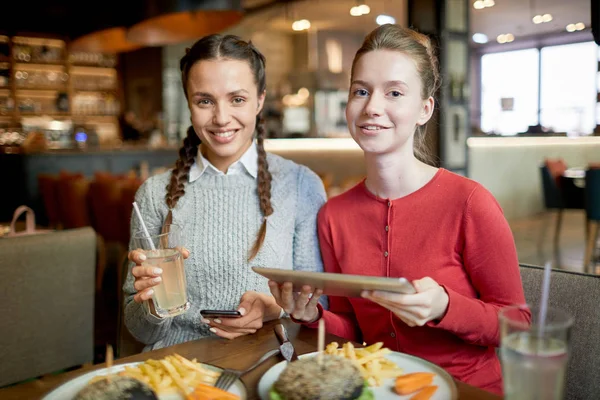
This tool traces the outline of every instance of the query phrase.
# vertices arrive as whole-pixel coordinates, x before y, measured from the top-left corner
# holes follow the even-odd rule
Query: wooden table
[[[123,358],[115,361],[115,364],[120,364],[141,361],[151,358],[157,359],[176,353],[188,358],[196,358],[200,361],[224,368],[234,368],[243,369],[249,366],[264,353],[279,346],[276,338],[273,333],[273,326],[281,322],[286,326],[290,339],[299,355],[317,350],[317,330],[302,327],[288,320],[269,322],[254,335],[246,336],[230,341],[223,339],[207,339],[184,343],[170,347]],[[14,386],[0,390],[0,399],[6,400],[39,399],[62,383],[95,369],[102,368],[106,365],[102,364],[57,375],[46,377],[35,381]],[[274,357],[243,377],[242,379],[248,391],[248,400],[258,399],[257,388],[260,377],[272,366],[281,361],[281,357]],[[456,381],[460,400],[500,400],[500,397],[469,385]],[[336,341],[341,344],[346,341],[333,335],[327,335],[326,342]]]

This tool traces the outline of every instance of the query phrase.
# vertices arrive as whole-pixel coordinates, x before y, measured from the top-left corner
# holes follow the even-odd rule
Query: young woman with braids
[[[332,198],[321,210],[318,217],[318,231],[325,270],[329,272],[408,278],[418,293],[405,295],[387,292],[363,292],[361,298],[329,297],[329,310],[325,310],[313,300],[304,306],[312,288],[306,287],[296,302],[290,284],[269,283],[272,293],[282,307],[295,319],[314,327],[321,317],[325,320],[328,332],[356,341],[369,343],[382,342],[388,348],[422,357],[444,368],[458,379],[497,393],[502,391],[501,369],[495,350],[499,343],[498,310],[504,306],[525,302],[513,236],[500,207],[491,194],[478,183],[423,161],[422,144],[426,124],[434,111],[434,96],[439,85],[437,62],[429,38],[414,31],[395,25],[383,25],[369,34],[354,57],[346,116],[350,133],[364,152],[367,174],[366,179],[342,195]]]
[[[315,218],[326,197],[324,187],[318,176],[307,168],[275,155],[266,153],[263,146],[265,131],[262,125],[261,112],[265,97],[265,58],[253,45],[235,36],[211,35],[198,40],[180,61],[183,87],[191,114],[191,123],[173,171],[152,177],[143,184],[135,197],[147,225],[158,227],[169,221],[182,226],[187,249],[184,253],[190,308],[186,313],[172,318],[159,319],[153,310],[152,287],[160,282],[160,270],[142,266],[144,255],[133,248],[129,255],[132,267],[125,284],[125,324],[133,335],[151,350],[215,334],[230,339],[255,332],[266,321],[282,317],[283,311],[269,292],[267,280],[252,271],[250,265],[317,271],[322,271]],[[239,319],[205,320],[200,315],[201,309],[237,309],[244,315]],[[134,216],[131,231],[139,232],[139,223]]]

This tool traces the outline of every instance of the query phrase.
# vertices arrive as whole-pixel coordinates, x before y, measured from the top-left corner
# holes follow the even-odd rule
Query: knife
[[[282,324],[279,324],[274,327],[274,332],[280,344],[280,351],[282,355],[288,362],[292,362],[298,359],[296,352],[292,344],[289,340],[287,332],[285,328]]]

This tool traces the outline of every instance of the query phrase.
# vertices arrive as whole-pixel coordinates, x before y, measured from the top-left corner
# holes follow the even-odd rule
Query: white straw
[[[549,294],[551,273],[551,263],[547,262],[544,268],[544,272],[542,288],[541,301],[539,312],[538,331],[538,339],[541,340],[544,329],[547,311],[547,306]]]
[[[137,215],[143,231],[145,235],[148,240],[151,250],[156,250],[153,242],[150,236],[143,220],[142,216],[138,207],[137,202],[133,202],[133,206],[135,211]]]
[[[324,350],[325,332],[324,320],[322,317],[319,321],[318,326],[318,354],[317,356],[319,365],[322,365],[322,358]]]

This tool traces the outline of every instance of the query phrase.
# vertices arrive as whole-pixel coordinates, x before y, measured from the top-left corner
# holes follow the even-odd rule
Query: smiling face
[[[412,151],[414,133],[417,126],[425,124],[430,118],[434,107],[433,97],[422,99],[422,83],[414,61],[403,52],[392,50],[374,50],[363,54],[355,63],[346,113],[347,124],[351,135],[363,150],[368,153],[384,154],[394,152],[408,145]]]
[[[250,66],[247,61],[227,59],[214,59],[197,62],[191,67],[188,74],[187,87],[188,105],[190,110],[193,128],[202,141],[201,150],[204,156],[217,168],[222,171],[226,171],[231,164],[238,160],[251,145],[256,127],[256,118],[263,106],[265,94],[259,92]]]

